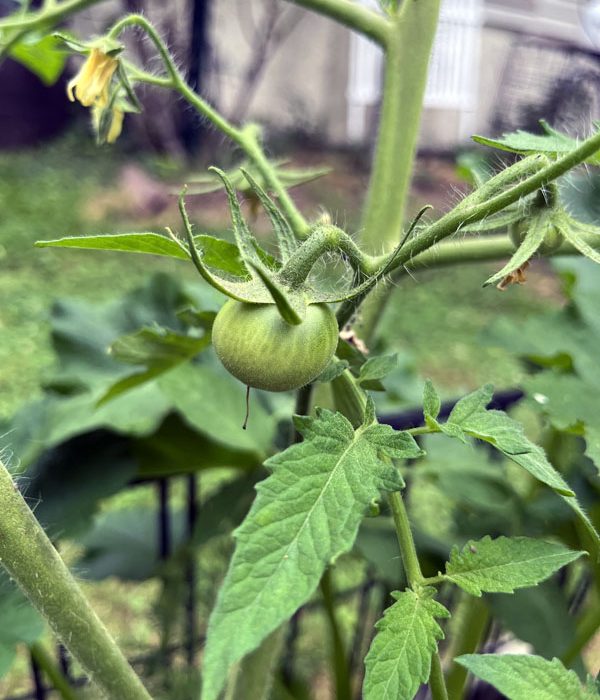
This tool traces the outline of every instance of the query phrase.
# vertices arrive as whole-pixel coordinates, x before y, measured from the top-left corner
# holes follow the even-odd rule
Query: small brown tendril
[[[250,409],[250,405],[249,401],[250,397],[250,393],[251,387],[247,384],[246,391],[246,410],[245,419],[242,427],[245,431],[247,428],[249,417]]]

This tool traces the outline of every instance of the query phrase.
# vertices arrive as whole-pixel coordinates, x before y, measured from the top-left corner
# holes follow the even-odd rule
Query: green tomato
[[[216,353],[227,370],[246,385],[256,388],[271,391],[285,391],[299,388],[314,380],[325,368],[334,354],[338,339],[338,325],[334,314],[326,304],[314,304],[307,307],[305,319],[298,325],[291,325],[283,320],[274,304],[251,304],[229,299],[215,317],[212,333],[212,340]]]
[[[553,224],[549,224],[542,243],[537,251],[543,255],[547,255],[551,254],[560,248],[564,240],[563,236],[558,227]],[[516,249],[521,245],[529,229],[529,223],[527,219],[523,219],[510,225],[508,230],[510,238]]]

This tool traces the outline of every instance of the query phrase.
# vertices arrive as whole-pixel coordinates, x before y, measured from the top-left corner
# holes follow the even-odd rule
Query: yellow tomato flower
[[[118,60],[106,54],[99,49],[93,48],[77,75],[68,83],[67,90],[70,101],[78,100],[82,105],[88,107],[97,104],[106,104],[109,84],[118,65]]]

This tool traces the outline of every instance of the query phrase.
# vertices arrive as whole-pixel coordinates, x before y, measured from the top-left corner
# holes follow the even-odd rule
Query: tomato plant
[[[463,697],[469,671],[511,697],[598,698],[594,681],[569,670],[597,628],[597,591],[587,583],[590,577],[598,584],[598,492],[584,459],[598,466],[597,427],[589,419],[595,391],[584,391],[594,357],[578,351],[586,342],[571,313],[561,321],[574,331],[553,340],[558,360],[536,347],[526,354],[557,372],[537,379],[546,392],[534,392],[555,424],[587,443],[584,455],[578,442],[566,458],[553,442],[539,447],[513,417],[490,407],[494,391],[489,384],[463,397],[446,413],[432,381],[423,382],[422,424],[400,431],[379,420],[375,398],[394,363],[393,356],[366,356],[377,340],[378,324],[390,296],[390,282],[402,282],[414,268],[510,258],[484,285],[523,282],[526,268],[540,256],[581,255],[598,264],[600,228],[571,215],[555,183],[580,165],[599,166],[600,131],[579,142],[543,123],[541,136],[520,131],[497,139],[475,137],[480,144],[516,155],[513,162],[486,179],[474,173],[472,190],[448,212],[437,217],[407,214],[407,195],[412,173],[429,60],[439,14],[439,0],[380,1],[379,11],[349,0],[294,0],[298,4],[336,20],[380,45],[385,57],[385,83],[378,137],[358,236],[341,229],[328,216],[306,217],[289,193],[280,163],[268,159],[264,136],[258,124],[233,125],[188,84],[160,33],[143,14],[125,15],[94,40],[57,35],[84,63],[69,85],[69,96],[92,110],[92,123],[99,143],[117,142],[126,116],[140,111],[137,91],[143,86],[173,91],[244,153],[244,162],[230,173],[211,167],[210,174],[226,191],[235,243],[197,233],[187,211],[185,187],[178,201],[183,231],[76,236],[39,242],[40,247],[82,248],[164,255],[193,265],[204,283],[228,299],[216,315],[187,296],[165,326],[148,325],[112,339],[112,359],[136,367],[128,374],[110,365],[104,378],[67,406],[71,431],[94,423],[87,412],[101,411],[103,423],[122,429],[125,401],[147,396],[160,447],[148,438],[148,425],[135,426],[141,455],[164,448],[173,425],[194,444],[183,457],[201,452],[213,467],[268,468],[248,512],[235,532],[235,548],[209,620],[202,666],[202,698],[268,697],[287,622],[320,591],[329,621],[336,697],[349,700],[354,679],[335,610],[331,573],[339,560],[359,546],[370,514],[397,542],[402,571],[364,660],[363,698],[411,700],[425,683],[434,700]],[[0,559],[7,570],[108,697],[149,698],[147,692],[89,606],[73,578],[5,472],[0,471]],[[534,655],[478,654],[491,619],[503,620],[502,606],[492,594],[514,595],[544,582],[564,568],[571,588],[585,587],[586,606],[575,630],[559,648],[560,660]],[[432,560],[416,533],[405,489],[423,486],[433,477],[456,506],[455,519]],[[273,392],[296,390],[296,416],[269,395],[256,398],[261,428],[244,434],[228,412],[240,387],[211,366],[204,353],[211,341],[218,357],[229,372],[246,386]],[[3,29],[12,45],[89,2],[62,1],[16,15]],[[236,192],[242,188],[271,220],[277,251],[264,250],[244,218]],[[161,65],[158,74],[132,60],[122,35],[133,28],[151,41]],[[336,285],[323,282],[314,265],[333,258],[346,269]],[[588,411],[570,405],[555,407],[563,385],[586,396]],[[480,443],[495,451],[500,469],[480,457],[471,465],[465,447]],[[284,447],[281,405],[295,434]],[[582,293],[579,311],[590,311]],[[181,454],[169,444],[170,460]],[[149,465],[140,458],[137,474]],[[189,424],[201,434],[190,438]]]

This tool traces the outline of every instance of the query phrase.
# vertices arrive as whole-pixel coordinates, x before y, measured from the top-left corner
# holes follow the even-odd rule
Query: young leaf
[[[339,376],[350,366],[347,360],[341,360],[334,357],[316,380],[321,383],[327,383]]]
[[[24,66],[40,78],[43,83],[48,86],[55,84],[62,73],[68,56],[59,49],[60,42],[56,37],[48,35],[40,38],[29,35],[15,44],[9,51],[10,57]]]
[[[398,355],[396,353],[388,355],[383,355],[370,358],[361,366],[357,380],[358,384],[365,384],[369,382],[383,379],[387,375],[398,367]]]
[[[441,401],[439,396],[430,379],[427,379],[425,383],[423,394],[423,411],[425,420],[430,419],[435,420],[439,414],[441,407]]]
[[[543,153],[552,157],[557,157],[565,154],[575,149],[578,144],[576,140],[554,129],[541,119],[540,124],[546,134],[533,134],[522,130],[509,134],[504,134],[499,140],[480,136],[472,136],[475,142],[503,151],[518,153],[525,155],[537,153]],[[600,161],[600,157],[597,153],[585,161],[597,165]]]
[[[481,540],[468,542],[461,552],[456,545],[452,551],[446,567],[446,577],[472,595],[479,596],[484,592],[501,593],[512,593],[515,589],[536,585],[550,576],[561,567],[582,556],[585,552],[569,550],[561,544],[523,537],[499,537],[493,540],[488,536]]]
[[[449,618],[449,613],[443,605],[433,600],[435,589],[425,588],[416,592],[410,589],[392,594],[397,601],[385,611],[384,616],[376,625],[377,633],[365,659],[366,674],[363,686],[363,696],[365,700],[412,700],[421,684],[426,682],[430,676],[431,659],[436,650],[438,641],[445,636],[435,618]]]
[[[534,655],[464,654],[454,660],[465,667],[472,673],[493,686],[510,700],[590,700],[600,697],[595,691],[583,687],[574,671],[567,670],[558,659],[548,660]]]
[[[296,426],[305,440],[266,460],[273,473],[257,487],[258,496],[242,526],[236,531],[237,545],[230,567],[209,622],[204,664],[203,700],[216,700],[231,667],[247,654],[311,597],[327,565],[352,547],[362,518],[383,490],[400,490],[404,484],[399,472],[381,457],[406,458],[419,456],[421,451],[410,435],[376,424],[354,430],[346,417],[326,410],[319,410],[316,417],[295,417]]]

